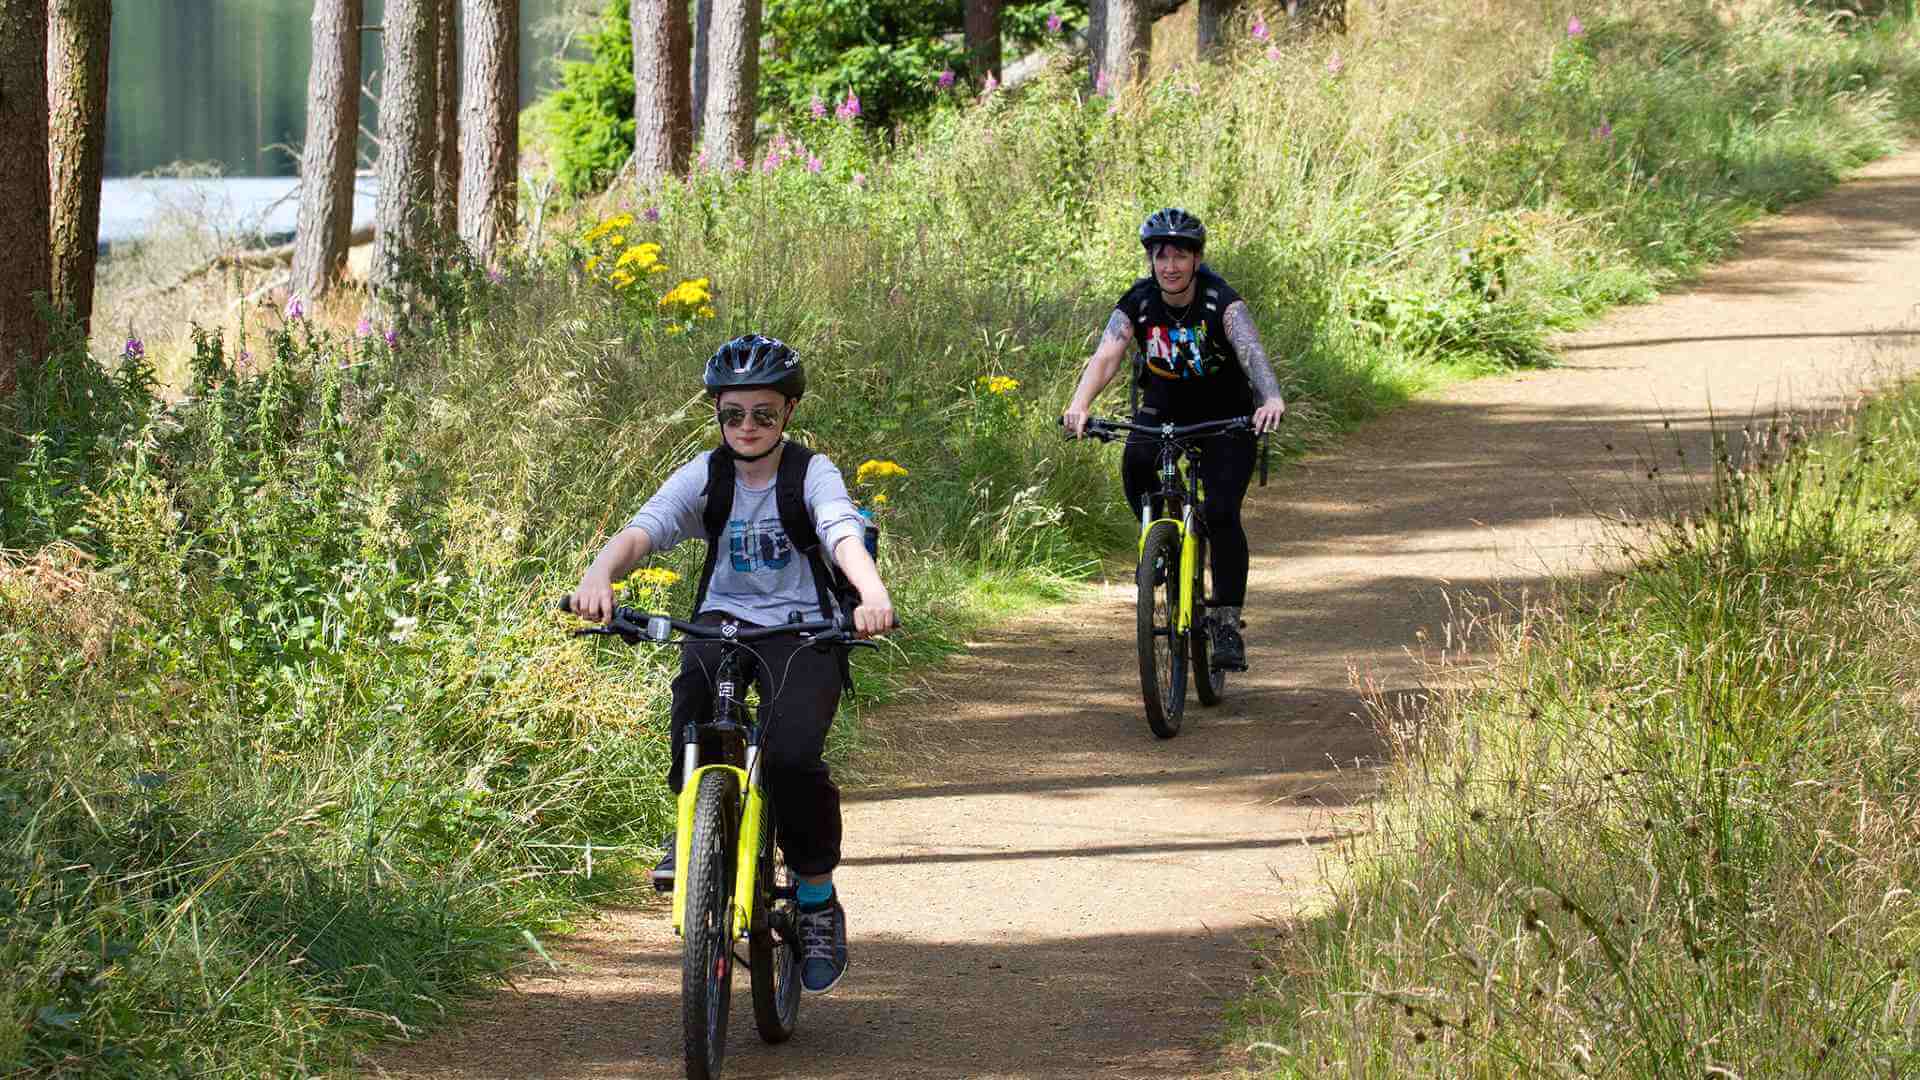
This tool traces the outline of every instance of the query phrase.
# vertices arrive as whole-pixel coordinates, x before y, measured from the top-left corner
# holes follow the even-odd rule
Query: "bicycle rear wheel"
[[[1180,528],[1173,521],[1156,522],[1148,532],[1137,571],[1137,646],[1142,690],[1148,724],[1156,737],[1171,738],[1178,734],[1184,712],[1187,656],[1185,641],[1175,627],[1183,582],[1180,573]]]
[[[1204,604],[1208,595],[1207,582],[1209,571],[1206,539],[1203,534],[1197,541],[1196,564],[1191,586],[1196,619],[1190,630],[1190,654],[1196,695],[1201,705],[1209,707],[1218,705],[1223,698],[1227,672],[1212,667],[1210,660],[1211,636],[1211,615],[1206,613]]]
[[[800,973],[802,958],[797,942],[796,903],[791,899],[774,897],[775,888],[790,888],[794,881],[777,846],[778,831],[773,807],[769,804],[763,817],[763,833],[759,847],[759,866],[749,941],[750,978],[757,1031],[765,1042],[772,1044],[784,1042],[794,1034],[801,994]]]
[[[740,793],[736,775],[727,769],[702,773],[697,791],[688,865],[679,871],[687,875],[683,923],[684,939],[682,982],[683,1030],[686,1074],[692,1080],[714,1080],[719,1076],[724,1055],[733,961],[730,921]]]

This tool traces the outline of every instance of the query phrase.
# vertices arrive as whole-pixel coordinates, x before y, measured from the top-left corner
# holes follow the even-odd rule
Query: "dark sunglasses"
[[[783,420],[782,411],[766,405],[756,405],[750,412],[742,407],[729,405],[716,408],[716,422],[728,428],[740,427],[750,414],[757,427],[770,428],[775,426]]]

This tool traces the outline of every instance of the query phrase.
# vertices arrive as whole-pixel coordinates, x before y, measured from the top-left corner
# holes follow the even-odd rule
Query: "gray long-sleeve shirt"
[[[762,626],[785,622],[794,610],[808,620],[827,618],[821,610],[811,571],[780,524],[774,483],[751,488],[736,475],[735,495],[721,555],[717,560],[703,610],[719,611]],[[665,552],[690,537],[703,537],[708,461],[712,452],[707,450],[674,472],[628,524],[647,533],[653,552]],[[864,525],[838,468],[824,455],[816,452],[808,465],[803,494],[827,559],[843,539],[861,536]]]

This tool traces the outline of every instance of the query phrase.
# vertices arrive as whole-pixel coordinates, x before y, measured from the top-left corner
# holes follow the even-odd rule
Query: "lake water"
[[[202,223],[234,235],[235,239],[259,235],[275,242],[291,239],[297,222],[297,179],[290,177],[231,177],[202,179],[114,178],[103,181],[99,242],[104,248],[138,239],[172,219]],[[373,219],[376,178],[364,175],[355,179],[354,226],[370,225]]]

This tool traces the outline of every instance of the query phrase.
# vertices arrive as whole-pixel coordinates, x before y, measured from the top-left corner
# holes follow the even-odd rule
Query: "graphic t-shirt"
[[[752,488],[736,475],[733,506],[703,610],[719,611],[759,625],[781,624],[796,610],[807,620],[822,619],[812,570],[781,525],[774,482]],[[654,553],[665,552],[689,537],[704,537],[705,491],[710,450],[677,469],[628,524],[647,533]],[[814,453],[805,476],[804,497],[822,544],[825,559],[846,537],[863,535],[864,523],[848,493],[842,474],[824,454]]]
[[[1203,264],[1197,269],[1193,301],[1185,307],[1167,305],[1153,277],[1140,278],[1114,306],[1130,321],[1137,353],[1143,415],[1157,421],[1192,423],[1247,414],[1255,408],[1254,394],[1224,329],[1225,310],[1241,297],[1226,282]]]

